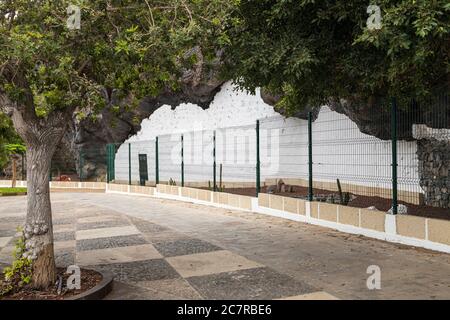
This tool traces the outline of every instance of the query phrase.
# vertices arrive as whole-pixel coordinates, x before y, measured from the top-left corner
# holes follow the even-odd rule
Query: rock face
[[[105,180],[106,172],[106,143],[122,143],[141,129],[141,121],[149,117],[152,113],[163,105],[169,105],[174,108],[179,104],[188,102],[196,104],[206,109],[224,82],[217,77],[220,57],[219,52],[217,59],[207,66],[203,62],[203,57],[200,48],[194,48],[185,55],[196,55],[199,62],[190,70],[184,70],[181,79],[181,90],[176,92],[167,90],[156,97],[148,97],[142,100],[137,108],[130,110],[123,101],[117,101],[112,93],[112,100],[109,106],[93,119],[87,118],[81,121],[73,120],[53,159],[54,167],[59,163],[65,166],[65,170],[79,174],[81,166],[84,179]],[[120,105],[120,110],[112,108],[116,105]]]
[[[333,100],[329,102],[330,109],[347,116],[357,125],[361,132],[378,138],[384,140],[391,140],[391,119],[392,103],[389,101],[384,101],[375,98],[369,101],[339,101]],[[416,124],[423,124],[432,128],[450,128],[450,103],[448,103],[448,95],[440,95],[436,100],[426,103],[420,104],[414,102],[408,103],[398,103],[397,112],[397,136],[399,140],[411,141],[415,139],[413,135],[413,126]]]
[[[285,116],[289,116],[294,117],[301,119],[306,120],[308,119],[308,115],[311,110],[312,114],[312,119],[314,122],[317,118],[319,114],[320,110],[320,108],[307,108],[309,107],[305,108],[305,109],[288,115],[286,111],[281,109],[277,109],[277,111],[281,114]],[[271,106],[275,106],[280,100],[282,97],[278,95],[273,95],[263,88],[261,90],[261,97],[265,103],[266,103]]]
[[[397,117],[397,133],[398,139],[408,141],[417,140],[420,184],[425,193],[425,204],[433,207],[450,208],[450,198],[449,194],[450,186],[450,107],[448,101],[448,95],[444,94],[428,104],[420,105],[414,102],[405,106],[399,103]],[[342,101],[331,100],[328,105],[330,109],[347,116],[356,124],[361,132],[385,140],[391,140],[391,102],[374,99],[366,102]],[[274,96],[261,90],[261,95],[266,103],[274,105],[280,100],[281,96]],[[294,115],[306,120],[309,109]],[[312,110],[314,115],[316,110]]]
[[[425,204],[433,207],[450,208],[449,190],[450,184],[450,104],[446,93],[427,104],[420,105],[414,102],[407,105],[398,105],[397,128],[398,139],[408,141],[417,140],[420,184],[425,193]],[[330,109],[348,116],[352,121],[356,123],[361,132],[374,136],[383,140],[391,140],[391,105],[379,101],[364,103],[350,103],[341,101],[330,104]]]

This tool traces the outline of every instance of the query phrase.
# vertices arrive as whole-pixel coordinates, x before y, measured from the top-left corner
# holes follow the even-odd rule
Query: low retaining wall
[[[268,194],[259,194],[258,198],[192,188],[164,185],[158,185],[154,196],[197,203],[267,214],[335,229],[344,232],[363,235],[378,239],[450,253],[450,221],[402,215],[393,216],[380,211],[356,208],[320,202],[311,202],[299,199]]]
[[[0,180],[0,187],[11,187],[11,180]],[[16,182],[16,187],[26,187],[26,181],[18,180]]]
[[[306,214],[306,203],[307,201],[299,199],[274,195],[260,193],[258,197],[258,207],[264,207],[269,208],[280,211],[284,211],[290,213],[297,214],[305,216]]]
[[[162,185],[157,185],[155,196],[171,199],[254,212],[272,215],[293,220],[327,227],[349,233],[358,234],[387,241],[405,244],[450,253],[450,221],[412,216],[396,215],[398,216],[389,215],[384,212],[319,202],[311,202],[299,199],[268,194],[259,194],[258,198],[185,187]]]
[[[161,196],[165,197],[169,196],[173,196],[175,200],[194,200],[206,204],[249,211],[253,211],[252,199],[257,199],[252,197],[212,191],[188,187],[184,187],[165,185],[158,184],[156,188],[157,196]]]
[[[49,182],[51,192],[105,192],[107,184],[104,182],[88,182],[56,181]],[[11,187],[11,180],[0,180],[0,187]],[[27,187],[27,182],[25,181],[16,181],[16,187]]]
[[[389,215],[384,212],[325,203],[317,202],[310,202],[298,199],[266,194],[259,194],[258,201],[259,210],[265,213],[272,214],[292,219],[292,214],[298,215],[296,220],[334,228],[342,231],[364,235],[384,240],[412,245],[450,253],[450,221],[406,215]]]
[[[266,214],[330,228],[349,233],[362,235],[387,241],[420,247],[443,252],[450,253],[450,221],[406,215],[390,215],[380,211],[357,208],[319,202],[311,202],[299,199],[268,194],[259,194],[258,198],[200,189],[159,184],[155,187],[120,184],[108,184],[100,182],[51,182],[51,192],[100,192],[130,194],[183,201],[213,206]],[[11,181],[0,181],[0,186],[9,186]],[[26,186],[26,182],[19,180],[17,186]]]
[[[155,192],[155,188],[154,187],[144,186],[128,185],[124,184],[108,184],[106,190],[107,193],[124,193],[140,195],[147,196],[154,196]]]

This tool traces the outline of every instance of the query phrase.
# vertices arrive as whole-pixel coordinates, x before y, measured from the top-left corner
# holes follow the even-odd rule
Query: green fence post
[[[308,199],[309,201],[313,201],[313,166],[312,145],[312,112],[309,112],[308,115],[308,154],[309,162],[308,160],[309,168],[309,182],[308,195]]]
[[[109,153],[110,146],[108,143],[106,146],[106,161],[107,173],[106,177],[107,179],[107,183],[111,182],[110,181],[110,170]]]
[[[184,187],[184,137],[185,136],[181,135],[181,186]]]
[[[129,185],[133,184],[131,182],[131,143],[129,143],[128,145],[129,149],[128,147],[129,155],[128,159],[129,161],[128,167],[129,171],[128,169],[129,173]]]
[[[393,195],[392,204],[392,212],[395,216],[398,212],[398,195],[397,186],[398,182],[397,169],[398,165],[397,160],[397,103],[396,98],[392,98],[391,118],[391,122],[392,150],[392,197]]]
[[[21,157],[21,165],[22,177],[22,181],[26,180],[25,175],[25,168],[24,159],[24,155],[22,152]]]
[[[81,150],[79,153],[79,171],[80,169],[79,176],[80,182],[82,182],[83,176],[83,154]]]
[[[115,158],[116,150],[116,146],[114,143],[111,148],[112,151],[111,156],[112,168],[111,177],[114,182],[115,179]]]
[[[155,146],[155,181],[156,185],[159,184],[159,141],[158,137],[156,137]]]
[[[114,152],[115,145],[113,144],[107,144],[106,149],[107,157],[106,155],[107,167],[107,181],[108,183],[114,180],[114,162],[115,150]]]
[[[113,153],[113,146],[112,144],[108,144],[107,147],[107,163],[108,171],[107,169],[108,177],[108,183],[112,181],[113,179]]]
[[[217,187],[216,184],[216,132],[214,129],[213,136],[213,190],[214,192],[217,191],[216,188]]]
[[[261,171],[260,166],[260,122],[258,119],[256,122],[256,196],[257,198],[261,190],[261,179],[260,175]]]

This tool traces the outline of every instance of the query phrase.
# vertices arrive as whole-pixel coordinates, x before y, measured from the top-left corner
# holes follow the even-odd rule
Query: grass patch
[[[0,186],[0,194],[5,195],[21,193],[26,193],[27,191],[27,189],[25,188],[9,188],[11,187],[1,188]]]

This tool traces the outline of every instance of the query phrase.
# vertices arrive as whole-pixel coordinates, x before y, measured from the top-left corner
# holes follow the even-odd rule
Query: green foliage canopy
[[[15,131],[12,123],[11,119],[4,114],[0,112],[0,170],[5,167],[9,160],[9,153],[6,146],[12,144],[17,144],[21,145],[22,141]]]
[[[22,144],[6,144],[5,146],[6,152],[10,154],[10,155],[25,154],[26,150],[26,147]]]
[[[331,98],[361,101],[370,101],[382,97],[399,96],[422,97],[430,94],[435,88],[449,85],[450,5],[447,0],[380,0],[373,2],[366,0],[315,1],[307,0],[241,0],[231,15],[226,33],[229,43],[226,50],[227,76],[233,78],[241,86],[252,91],[258,87],[264,87],[271,92],[283,97],[277,105],[289,111],[324,104]],[[367,25],[369,4],[376,4],[381,8],[382,28],[378,30],[368,30]]]
[[[183,67],[187,67],[196,61],[183,61],[183,53],[195,46],[201,46],[205,57],[212,57],[217,47],[223,16],[229,5],[228,1],[186,0],[145,1],[109,0],[84,1],[80,0],[60,1],[38,0],[1,0],[0,5],[0,105],[11,114],[11,109],[26,110],[32,118],[48,119],[53,114],[61,113],[72,115],[74,111],[83,116],[103,108],[113,89],[120,95],[131,97],[131,105],[146,95],[155,96],[168,87],[176,90],[178,83],[178,76]],[[69,5],[77,5],[81,10],[81,29],[71,29],[67,27]]]

